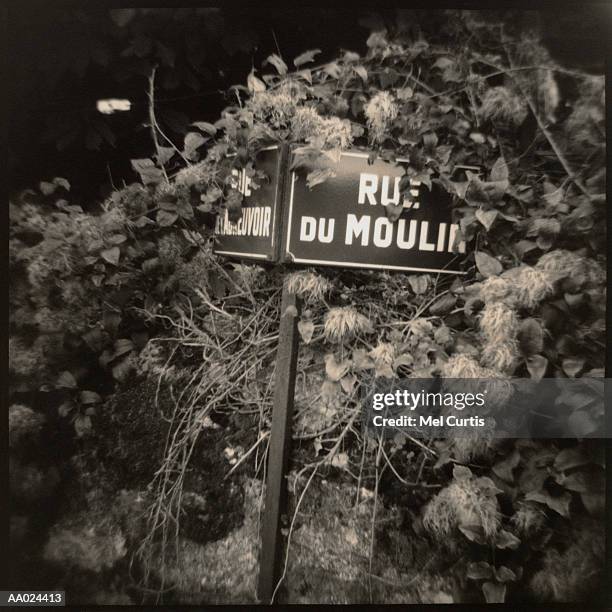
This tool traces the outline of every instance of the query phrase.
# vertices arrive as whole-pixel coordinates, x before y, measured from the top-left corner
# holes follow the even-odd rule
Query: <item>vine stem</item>
[[[148,96],[149,102],[149,120],[152,137],[156,151],[158,164],[161,168],[165,178],[166,183],[169,184],[169,179],[165,169],[164,165],[160,160],[162,159],[161,154],[161,150],[157,134],[158,126],[155,115],[154,100],[155,74],[158,66],[154,66],[148,80],[149,84]]]
[[[493,67],[498,69],[500,73],[508,75],[516,84],[528,105],[543,135],[544,135],[567,175],[585,197],[592,201],[592,198],[588,191],[577,176],[552,134],[545,124],[534,103],[532,98],[524,89],[519,79],[516,78],[514,74],[518,69],[514,64],[510,53],[504,43],[504,50],[510,66],[509,70],[489,62],[486,62]]]

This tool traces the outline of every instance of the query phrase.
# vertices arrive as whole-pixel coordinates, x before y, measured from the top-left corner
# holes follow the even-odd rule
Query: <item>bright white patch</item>
[[[97,109],[100,113],[107,114],[111,114],[115,112],[120,112],[129,111],[131,108],[131,104],[130,100],[124,99],[102,99],[97,101]]]

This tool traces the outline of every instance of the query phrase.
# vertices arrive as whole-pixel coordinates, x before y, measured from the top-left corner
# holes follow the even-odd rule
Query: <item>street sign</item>
[[[328,162],[336,175],[309,190],[304,176],[294,172],[290,175],[285,206],[285,229],[283,233],[283,261],[318,265],[462,274],[459,264],[460,254],[465,253],[465,243],[456,239],[460,228],[451,219],[450,196],[434,182],[430,190],[418,181],[411,181],[409,192],[401,196],[399,182],[404,173],[403,168],[379,159],[368,165],[368,153],[348,151],[342,153],[338,163]],[[393,222],[386,215],[385,208],[390,205],[398,206],[402,203],[400,218]]]
[[[279,208],[281,199],[282,178],[281,174],[281,152],[279,147],[271,147],[260,152],[256,159],[256,168],[266,173],[271,178],[269,182],[262,184],[255,190],[244,170],[234,170],[236,186],[243,196],[242,217],[238,222],[234,223],[229,220],[227,210],[217,216],[214,235],[215,244],[213,249],[215,253],[226,256],[267,261],[276,261],[278,225],[280,220]]]

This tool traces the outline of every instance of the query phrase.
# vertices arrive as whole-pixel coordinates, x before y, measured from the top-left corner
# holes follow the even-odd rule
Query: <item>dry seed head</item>
[[[518,324],[516,315],[513,309],[504,303],[500,302],[493,302],[485,305],[480,318],[480,327],[488,343],[500,344],[515,338]]]
[[[546,513],[536,503],[530,502],[523,502],[512,517],[511,522],[521,536],[531,537],[535,535],[545,526],[546,520]]]
[[[301,271],[290,274],[287,281],[287,287],[289,291],[305,299],[316,301],[320,301],[330,291],[332,286],[329,280],[322,276],[310,271]]]
[[[531,267],[524,267],[516,281],[518,304],[528,308],[532,308],[553,292],[553,287],[550,278],[546,273]]]
[[[357,310],[349,305],[344,307],[335,307],[329,310],[325,317],[324,326],[324,335],[327,340],[339,342],[349,339],[361,333],[372,331],[372,326],[368,318],[356,311]]]
[[[489,371],[480,366],[476,360],[468,355],[459,353],[452,356],[450,358],[442,368],[442,376],[446,378],[486,378]]]
[[[380,342],[368,353],[374,362],[376,367],[378,368],[391,367],[395,359],[395,346],[390,343]]]
[[[558,273],[572,277],[585,277],[589,283],[596,284],[604,283],[606,278],[606,273],[594,260],[583,257],[573,252],[561,249],[558,249],[545,254],[540,258],[535,267],[537,269],[546,272]]]
[[[481,364],[486,367],[503,373],[510,374],[514,371],[517,363],[517,346],[515,341],[508,341],[500,343],[488,343],[483,348],[481,356]]]
[[[477,112],[486,120],[500,121],[517,126],[521,124],[527,115],[527,104],[516,93],[504,86],[499,86],[488,88],[483,95],[481,105]]]
[[[458,437],[453,439],[451,444],[450,451],[453,457],[460,462],[465,463],[477,458],[485,457],[490,452],[490,443],[494,432],[490,431],[488,436],[485,432],[476,434],[469,437]]]
[[[392,95],[385,91],[381,91],[371,98],[364,107],[364,112],[366,116],[371,138],[375,141],[380,141],[384,139],[384,134],[388,131],[390,124],[398,115],[399,109]]]
[[[490,302],[505,301],[509,303],[513,300],[513,287],[506,279],[499,277],[490,277],[483,282],[480,291],[481,298],[486,302]]]
[[[479,479],[472,478],[454,482],[445,488],[432,499],[426,507],[423,522],[424,527],[438,538],[448,537],[456,527],[481,526],[486,536],[491,537],[498,531],[500,524],[500,512],[499,505],[494,493],[479,485]]]

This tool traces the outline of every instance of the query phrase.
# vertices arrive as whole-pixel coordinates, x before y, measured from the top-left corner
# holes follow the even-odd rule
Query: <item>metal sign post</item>
[[[270,176],[270,183],[251,190],[245,171],[237,172],[236,185],[243,195],[243,216],[237,223],[230,222],[227,216],[219,216],[215,230],[215,253],[229,257],[262,261],[377,269],[463,274],[457,253],[465,253],[465,243],[458,240],[459,228],[452,220],[450,198],[437,184],[428,189],[418,181],[411,181],[408,195],[399,191],[404,169],[380,159],[370,163],[368,152],[348,151],[342,153],[337,163],[330,162],[331,178],[309,190],[304,175],[289,170],[290,149],[287,145],[269,147],[258,155],[256,164]],[[270,603],[280,576],[280,568],[283,557],[281,518],[286,502],[287,492],[286,474],[289,460],[298,344],[299,303],[295,295],[289,292],[285,278],[282,296],[271,434],[268,451],[265,506],[262,529],[258,597],[262,603]],[[396,222],[388,220],[388,206],[394,207]]]
[[[258,582],[258,598],[263,603],[271,603],[272,596],[279,577],[283,553],[281,526],[281,515],[286,502],[287,483],[285,475],[287,470],[290,453],[295,381],[298,349],[298,335],[297,324],[299,317],[300,303],[294,294],[290,293],[285,279],[283,287],[278,345],[275,372],[275,383],[271,435],[268,450],[266,491],[261,540],[260,568]]]

